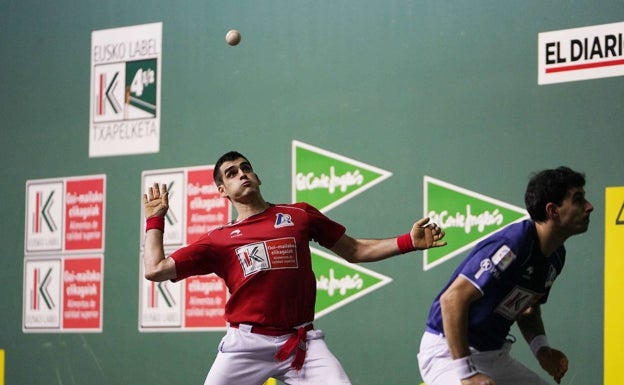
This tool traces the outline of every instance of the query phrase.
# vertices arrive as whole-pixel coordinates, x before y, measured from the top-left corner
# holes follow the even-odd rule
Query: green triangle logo
[[[423,270],[428,270],[446,261],[463,252],[468,250],[481,240],[510,224],[528,218],[528,213],[524,209],[442,181],[426,176],[424,176],[424,215],[429,217],[443,228],[446,234],[445,239],[448,243],[445,247],[425,250],[423,254]]]
[[[386,179],[390,177],[392,173],[334,153],[297,141],[292,141],[293,168],[292,183],[292,202],[307,202],[322,212],[326,212]]]
[[[393,279],[362,267],[356,264],[352,264],[339,257],[330,254],[318,249],[311,247],[312,263],[316,277],[317,285],[317,294],[315,310],[315,317],[318,318],[339,308],[391,282]]]

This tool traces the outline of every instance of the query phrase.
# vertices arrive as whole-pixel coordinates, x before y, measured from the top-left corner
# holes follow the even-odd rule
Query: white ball
[[[234,46],[240,43],[241,39],[241,35],[239,31],[234,29],[227,31],[225,38],[226,41],[228,45]]]

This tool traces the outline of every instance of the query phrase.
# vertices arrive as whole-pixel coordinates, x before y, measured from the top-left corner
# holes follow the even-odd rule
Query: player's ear
[[[558,218],[559,214],[558,211],[558,207],[555,203],[551,202],[550,202],[546,204],[546,210],[547,218],[550,219],[554,219]]]
[[[223,184],[221,184],[217,186],[219,192],[221,197],[224,198],[229,198],[226,191],[225,192],[225,188]]]

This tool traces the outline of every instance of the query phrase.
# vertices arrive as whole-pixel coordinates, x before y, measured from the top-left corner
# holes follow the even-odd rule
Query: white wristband
[[[536,357],[539,350],[544,347],[549,347],[549,344],[546,336],[544,335],[536,335],[531,341],[529,345],[531,350]]]
[[[477,369],[472,360],[470,356],[466,356],[458,359],[453,359],[452,364],[457,374],[461,380],[471,377],[478,373]]]

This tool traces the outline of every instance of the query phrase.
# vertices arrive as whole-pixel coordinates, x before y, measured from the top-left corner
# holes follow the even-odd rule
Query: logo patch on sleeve
[[[492,263],[501,271],[505,271],[508,267],[516,258],[516,256],[511,250],[508,246],[504,245],[498,249],[491,259]]]
[[[475,278],[478,279],[481,277],[483,273],[491,271],[493,267],[492,261],[488,258],[484,258],[480,263],[480,267],[479,271],[475,274]]]
[[[296,242],[294,237],[288,237],[250,244],[240,247],[235,250],[243,271],[245,277],[262,270],[294,268],[298,267]]]

